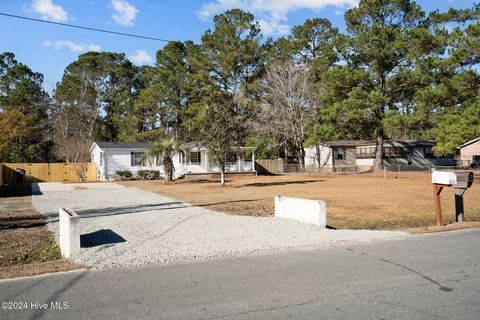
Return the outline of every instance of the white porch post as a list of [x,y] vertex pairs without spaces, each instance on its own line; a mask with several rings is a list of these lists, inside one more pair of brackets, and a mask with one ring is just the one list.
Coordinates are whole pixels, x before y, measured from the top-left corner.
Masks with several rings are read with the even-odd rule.
[[255,171],[255,149],[252,149],[252,171]]
[[242,171],[241,162],[241,156],[239,153],[238,158],[238,172],[241,172]]
[[103,174],[104,180],[109,180],[108,171],[108,164],[107,160],[108,158],[106,149],[103,153],[102,151],[101,157],[103,157],[102,162],[103,160]]
[[203,153],[205,154],[205,169],[207,173],[209,170],[209,163],[208,156],[208,152]]

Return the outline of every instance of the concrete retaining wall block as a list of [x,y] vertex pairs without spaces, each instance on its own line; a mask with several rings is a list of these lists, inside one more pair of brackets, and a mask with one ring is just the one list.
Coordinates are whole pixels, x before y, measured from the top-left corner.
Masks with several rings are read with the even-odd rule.
[[80,251],[80,218],[74,211],[64,208],[59,208],[59,239],[61,252],[63,257],[68,258],[73,256]]
[[318,225],[323,228],[326,228],[326,205],[325,201],[294,198],[275,196],[275,217],[293,219],[301,222]]

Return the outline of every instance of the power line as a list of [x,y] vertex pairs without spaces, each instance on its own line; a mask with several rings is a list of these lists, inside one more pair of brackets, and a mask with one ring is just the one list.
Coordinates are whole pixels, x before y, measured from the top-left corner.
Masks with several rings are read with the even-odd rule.
[[26,20],[37,22],[62,26],[92,31],[105,33],[123,36],[143,39],[164,42],[172,42],[169,40],[153,37],[133,34],[118,32],[102,29],[95,28],[76,25],[56,22],[32,18],[0,12],[0,16],[4,16],[9,17]]

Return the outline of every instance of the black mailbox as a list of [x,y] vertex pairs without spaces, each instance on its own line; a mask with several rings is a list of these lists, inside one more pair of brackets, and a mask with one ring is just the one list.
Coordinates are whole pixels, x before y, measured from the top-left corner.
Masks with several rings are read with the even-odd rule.
[[456,175],[456,183],[452,185],[455,188],[465,189],[471,187],[474,179],[474,175],[473,172],[457,172]]

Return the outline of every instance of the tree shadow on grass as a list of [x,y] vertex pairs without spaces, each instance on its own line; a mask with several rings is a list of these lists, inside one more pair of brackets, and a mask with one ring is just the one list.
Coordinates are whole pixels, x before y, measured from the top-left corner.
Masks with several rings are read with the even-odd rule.
[[269,182],[263,182],[253,183],[242,185],[245,187],[259,187],[278,186],[294,184],[305,184],[319,182],[323,182],[327,180],[299,180],[297,181],[289,181]]
[[47,222],[43,220],[39,219],[35,220],[23,220],[12,222],[0,222],[0,230],[13,229],[24,229],[33,228],[41,226],[45,226]]
[[0,186],[0,198],[17,197],[22,197],[29,196],[33,195],[35,191],[31,184],[29,183],[19,183],[21,184],[4,185]]
[[[234,203],[253,202],[265,200],[269,200],[271,198],[261,198],[257,199],[247,199],[235,200],[219,202],[213,203],[209,203],[196,205],[194,206],[201,207],[205,207],[217,205],[233,203]],[[273,202],[273,197],[272,200]]]
[[127,242],[124,238],[110,229],[102,229],[88,234],[84,234],[80,236],[81,248],[89,248],[103,245],[108,244],[113,244]]

